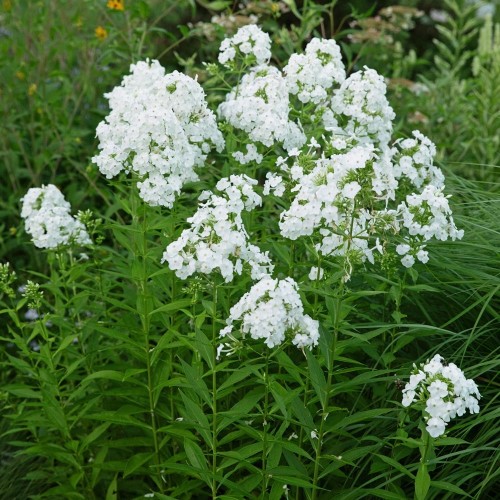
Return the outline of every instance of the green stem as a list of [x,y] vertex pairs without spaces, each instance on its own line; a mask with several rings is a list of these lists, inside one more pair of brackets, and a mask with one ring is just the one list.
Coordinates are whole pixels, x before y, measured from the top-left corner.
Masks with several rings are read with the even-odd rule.
[[150,317],[149,313],[151,298],[148,283],[149,278],[147,266],[147,252],[148,246],[147,229],[147,208],[143,205],[142,225],[139,224],[139,216],[136,203],[134,203],[133,219],[135,224],[141,229],[142,237],[139,247],[136,250],[136,255],[141,264],[137,290],[141,307],[140,315],[146,360],[148,397],[149,403],[149,410],[155,457],[156,473],[158,478],[157,483],[162,493],[164,492],[164,481],[160,470],[161,456],[157,428],[157,422],[155,413],[154,390],[153,368],[151,362],[150,336],[151,330]]
[[261,498],[267,498],[267,484],[268,480],[267,467],[267,435],[268,423],[267,421],[268,417],[269,395],[269,352],[266,348],[265,367],[264,379],[265,387],[265,394],[263,416],[263,439],[262,462],[262,485]]
[[212,411],[213,415],[212,422],[212,497],[213,499],[217,498],[217,481],[216,479],[217,469],[217,390],[216,365],[217,367],[217,327],[216,323],[217,305],[217,286],[214,281],[213,286],[213,298],[212,321],[212,343],[213,347],[212,352]]
[[325,391],[326,393],[325,401],[322,410],[320,426],[318,432],[314,469],[313,482],[312,500],[315,500],[317,496],[317,486],[318,482],[323,441],[325,433],[325,422],[328,415],[328,406],[330,403],[330,394],[332,386],[334,360],[340,325],[340,321],[343,295],[344,291],[344,281],[341,281],[335,307],[335,313],[333,333],[333,339],[330,348],[330,356],[328,360],[328,373]]

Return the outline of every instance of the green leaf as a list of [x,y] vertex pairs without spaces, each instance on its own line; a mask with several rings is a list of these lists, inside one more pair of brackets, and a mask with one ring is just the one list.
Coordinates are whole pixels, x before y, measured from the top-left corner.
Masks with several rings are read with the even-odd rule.
[[182,299],[159,307],[159,308],[155,309],[149,313],[150,317],[158,313],[172,312],[180,310],[185,308],[189,308],[192,304],[191,299]]
[[259,387],[250,393],[246,394],[244,398],[236,403],[230,410],[218,413],[220,419],[217,432],[221,431],[233,422],[243,418],[247,418],[251,411],[264,396],[263,390]]
[[54,355],[54,356],[58,354],[62,351],[64,350],[70,345],[77,339],[77,335],[73,333],[73,334],[70,335],[65,337],[61,342],[59,346]]
[[297,6],[295,0],[283,0],[285,4],[289,7],[292,12],[298,19],[302,20],[302,16],[299,12],[297,8]]
[[459,438],[447,437],[442,437],[444,438],[435,439],[434,442],[434,446],[439,447],[437,446],[456,445],[469,444],[471,443],[467,441]]
[[113,423],[119,425],[130,426],[139,428],[150,431],[150,426],[142,422],[131,416],[131,413],[143,413],[145,410],[133,410],[125,406],[115,411],[103,411],[87,416],[87,418],[91,419],[104,421]]
[[42,394],[24,385],[20,384],[10,384],[3,387],[3,390],[21,398],[32,399],[40,399]]
[[406,468],[398,462],[395,460],[391,458],[384,455],[378,454],[374,454],[384,462],[390,465],[395,469],[414,480],[415,476]]
[[65,416],[63,410],[58,406],[54,406],[50,404],[45,406],[45,412],[48,419],[64,436],[69,437],[69,431]]
[[188,439],[184,439],[184,448],[187,457],[192,466],[198,470],[204,472],[208,472],[208,466],[207,461],[205,457],[201,448],[194,442]]
[[306,349],[306,355],[312,384],[323,409],[327,406],[327,385],[325,377],[323,372],[315,355],[310,351]]
[[213,361],[213,347],[210,341],[200,328],[196,327],[195,330],[195,347],[203,359],[212,370],[215,369]]
[[416,500],[425,500],[428,491],[431,483],[430,477],[427,468],[426,464],[420,464],[416,477],[415,482],[415,494]]
[[217,11],[221,11],[229,7],[232,3],[232,1],[228,0],[216,0],[208,2],[200,0],[198,0],[201,5],[208,10]]
[[117,500],[117,495],[118,491],[117,484],[117,475],[116,473],[113,479],[109,485],[107,489],[106,496],[105,500]]
[[211,431],[208,419],[204,412],[202,410],[199,404],[196,403],[192,400],[185,394],[181,391],[179,391],[181,395],[184,404],[185,410],[185,414],[184,416],[187,420],[196,425],[196,429],[200,434],[209,447],[212,447],[212,440]]
[[368,410],[364,411],[355,413],[354,414],[344,418],[337,423],[333,425],[333,428],[338,429],[344,428],[355,423],[366,420],[372,420],[377,417],[393,411],[395,411],[391,408],[382,408],[378,409]]
[[315,429],[315,426],[313,418],[310,412],[304,405],[303,401],[297,396],[292,400],[292,409],[294,414],[305,429],[304,429],[308,435]]
[[105,422],[97,427],[88,435],[84,436],[80,444],[80,453],[86,450],[90,444],[91,444],[97,439],[108,429],[111,424],[110,422]]
[[431,481],[431,485],[436,488],[443,490],[449,491],[463,496],[470,496],[468,493],[459,487],[453,484],[446,481]]
[[191,389],[193,389],[200,398],[211,407],[212,405],[212,401],[210,392],[207,386],[201,376],[200,372],[197,368],[193,367],[185,362],[181,359],[182,368]]
[[123,474],[124,478],[132,474],[138,469],[145,463],[153,457],[152,452],[146,452],[144,453],[140,453],[134,454],[127,462]]

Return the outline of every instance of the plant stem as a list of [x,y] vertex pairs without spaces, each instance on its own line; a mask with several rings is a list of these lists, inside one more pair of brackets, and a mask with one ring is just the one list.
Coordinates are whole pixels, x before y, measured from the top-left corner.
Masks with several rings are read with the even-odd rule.
[[136,255],[140,262],[140,275],[137,289],[141,306],[140,316],[145,349],[147,374],[147,384],[148,390],[149,410],[155,457],[156,473],[158,477],[157,484],[163,494],[164,490],[164,484],[163,477],[160,470],[161,458],[155,411],[154,392],[153,368],[151,364],[150,339],[150,296],[148,282],[149,278],[147,264],[147,253],[148,247],[147,228],[147,208],[143,205],[142,221],[141,225],[139,221],[139,216],[137,208],[137,200],[133,201],[133,219],[142,233],[142,237],[136,251]]
[[332,384],[334,360],[339,331],[342,305],[342,301],[344,290],[344,281],[341,281],[338,292],[338,296],[336,301],[333,333],[333,337],[330,349],[330,356],[327,362],[327,367],[328,373],[325,391],[326,393],[325,402],[322,409],[320,426],[318,432],[318,440],[316,448],[316,452],[314,468],[313,483],[312,500],[315,500],[317,496],[317,487],[322,449],[323,440],[325,432],[324,426],[326,419],[328,416],[328,409]]
[[212,352],[212,411],[213,415],[212,422],[212,498],[217,498],[217,482],[216,480],[217,468],[217,392],[216,365],[217,367],[217,330],[216,326],[217,304],[217,286],[214,281],[213,286],[213,298],[212,321],[212,343],[213,347]]
[[267,467],[267,437],[268,421],[267,423],[268,416],[269,394],[269,352],[266,348],[265,367],[264,379],[265,387],[265,397],[264,401],[263,422],[263,439],[262,462],[262,485],[261,498],[267,498],[267,484],[268,480]]

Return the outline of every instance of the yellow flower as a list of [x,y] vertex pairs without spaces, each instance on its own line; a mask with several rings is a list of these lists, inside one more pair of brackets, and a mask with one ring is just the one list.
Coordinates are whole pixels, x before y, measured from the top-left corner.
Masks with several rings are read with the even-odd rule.
[[4,10],[8,12],[12,9],[12,4],[10,0],[3,0],[2,5]]
[[25,78],[25,73],[22,71],[18,70],[17,72],[16,70],[15,76],[20,80],[24,80]]
[[34,83],[33,83],[29,86],[28,91],[28,95],[31,96],[35,94],[37,90],[37,85]]
[[123,11],[125,8],[124,4],[124,0],[108,0],[107,5],[108,8],[112,10]]
[[95,29],[95,36],[100,40],[104,40],[106,37],[107,39],[108,34],[107,30],[101,26],[97,26]]

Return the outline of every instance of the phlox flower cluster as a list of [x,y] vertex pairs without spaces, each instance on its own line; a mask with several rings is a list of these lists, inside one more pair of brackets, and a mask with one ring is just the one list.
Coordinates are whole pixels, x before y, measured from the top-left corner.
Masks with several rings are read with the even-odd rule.
[[257,148],[255,144],[246,144],[246,154],[239,151],[233,153],[233,158],[237,160],[241,165],[245,165],[252,162],[259,164],[262,162],[263,156],[259,153]]
[[[233,152],[233,157],[242,164],[263,161],[256,147],[257,142],[269,148],[279,144],[287,151],[288,157],[278,159],[276,165],[282,172],[267,172],[263,194],[291,197],[290,207],[280,215],[280,229],[283,236],[293,239],[311,235],[317,240],[316,249],[322,256],[344,257],[345,280],[349,278],[355,264],[377,261],[390,264],[395,256],[406,267],[412,267],[417,260],[425,264],[429,259],[426,244],[432,239],[444,240],[461,238],[464,233],[456,228],[444,191],[444,177],[440,169],[433,164],[436,149],[433,143],[418,131],[413,131],[412,137],[391,142],[394,113],[386,97],[386,85],[383,77],[374,70],[366,67],[346,78],[339,48],[334,41],[314,38],[307,45],[303,54],[293,54],[282,72],[277,68],[266,65],[255,66],[242,76],[218,109],[219,117],[248,135],[247,153]],[[316,105],[312,115],[301,114],[292,107],[292,95],[304,104],[311,103]],[[311,116],[316,123],[323,123],[323,128],[315,128],[313,137],[307,137],[309,130],[303,128],[301,123],[311,123]]]
[[30,235],[35,246],[39,248],[52,249],[69,245],[90,245],[92,242],[83,223],[70,214],[71,207],[57,187],[51,184],[38,188],[31,188],[21,200],[22,204],[21,216],[25,221],[26,232]]
[[258,279],[272,271],[273,267],[269,257],[256,246],[249,243],[248,234],[243,224],[242,211],[250,211],[261,204],[261,197],[253,190],[257,182],[244,175],[233,176],[219,180],[215,188],[222,194],[218,195],[209,191],[203,192],[199,199],[200,203],[197,212],[187,220],[191,227],[184,230],[179,238],[168,245],[163,255],[162,262],[166,262],[179,278],[185,279],[196,272],[208,274],[218,270],[226,282],[232,281],[235,273],[241,276],[244,264],[249,265],[252,279]]
[[314,38],[307,44],[304,54],[291,54],[288,63],[283,69],[289,93],[297,96],[300,101],[304,103],[312,102],[316,104],[324,103],[328,95],[332,92],[334,85],[343,83],[346,76],[339,47],[334,40]]
[[335,134],[349,138],[354,138],[357,143],[372,143],[384,150],[391,138],[392,124],[395,114],[388,102],[386,96],[386,87],[384,78],[374,70],[365,67],[365,69],[351,74],[334,93],[329,108],[323,116],[326,128]]
[[427,185],[420,194],[412,194],[407,196],[405,201],[398,208],[398,216],[402,218],[401,225],[408,230],[409,236],[405,238],[405,243],[399,244],[396,248],[397,253],[403,257],[401,261],[405,267],[412,267],[416,258],[424,263],[428,261],[428,253],[424,250],[426,242],[434,238],[443,241],[449,238],[453,240],[462,238],[465,231],[457,229],[452,217],[452,212],[449,206],[448,199],[441,190],[432,185]]
[[214,147],[220,152],[224,146],[224,139],[217,126],[215,116],[207,105],[202,87],[193,79],[176,71],[167,75],[158,61],[143,61],[131,66],[131,74],[124,77],[122,84],[105,95],[109,99],[110,113],[97,127],[100,153],[92,159],[107,178],[114,177],[123,171],[135,173],[141,198],[149,205],[171,207],[183,184],[199,179],[193,168],[203,166],[208,153]]
[[[287,177],[292,186],[291,192],[294,196],[289,207],[280,215],[280,229],[282,235],[293,240],[303,236],[319,235],[316,250],[324,256],[340,256],[346,259],[346,279],[348,279],[354,263],[368,261],[374,265],[376,259],[383,259],[391,253],[399,258],[405,267],[412,267],[417,260],[425,264],[429,259],[426,244],[431,240],[461,239],[464,233],[455,226],[447,197],[443,194],[444,178],[439,168],[433,165],[435,147],[430,140],[415,130],[414,138],[399,142],[395,147],[381,151],[374,144],[366,143],[353,144],[333,135],[319,156],[312,141],[307,150],[291,152],[289,157],[280,161],[282,174],[279,178]],[[412,193],[400,199],[404,191]],[[327,150],[334,152],[328,155]]]
[[303,307],[298,290],[298,285],[292,278],[274,279],[269,276],[265,276],[251,287],[249,291],[231,308],[226,327],[220,333],[221,338],[229,338],[234,341],[234,322],[241,322],[240,331],[243,336],[249,334],[252,339],[263,339],[266,345],[271,348],[280,345],[288,338],[299,348],[311,348],[317,345],[319,337],[319,322],[304,314]]
[[243,76],[238,86],[233,89],[227,94],[224,102],[219,105],[218,112],[219,116],[236,128],[245,131],[251,141],[261,143],[268,147],[280,142],[287,151],[299,147],[305,143],[305,135],[299,126],[289,119],[289,94],[287,84],[279,69],[264,64],[253,68]]
[[407,179],[413,187],[419,189],[423,186],[429,184],[439,188],[444,187],[444,176],[441,170],[433,164],[433,160],[436,154],[436,147],[428,138],[418,131],[412,131],[413,137],[395,141],[394,147],[391,152],[395,178],[399,180],[403,179]]
[[464,415],[467,409],[471,414],[480,412],[478,402],[480,395],[477,385],[472,379],[467,379],[462,371],[454,363],[446,364],[441,356],[437,354],[429,361],[418,368],[415,366],[413,374],[403,390],[403,406],[408,407],[412,405],[424,408],[423,413],[426,423],[426,429],[434,439],[445,433],[446,426],[452,418]]
[[219,61],[222,64],[228,66],[233,62],[239,53],[244,57],[251,56],[255,57],[255,64],[259,65],[268,62],[271,56],[271,41],[269,35],[261,30],[258,26],[252,24],[241,27],[233,37],[224,39],[220,46]]
[[336,154],[327,159],[324,155],[311,162],[311,169],[308,173],[300,166],[301,157],[288,172],[295,185],[292,189],[295,195],[289,208],[282,213],[279,225],[282,235],[293,240],[303,236],[311,236],[315,231],[319,231],[320,241],[316,245],[317,251],[326,256],[343,256],[349,259],[374,261],[373,248],[369,247],[370,234],[376,218],[364,207],[357,207],[356,199],[362,188],[370,190],[370,177],[373,171],[373,163],[376,159],[373,146],[359,145],[342,154]]

